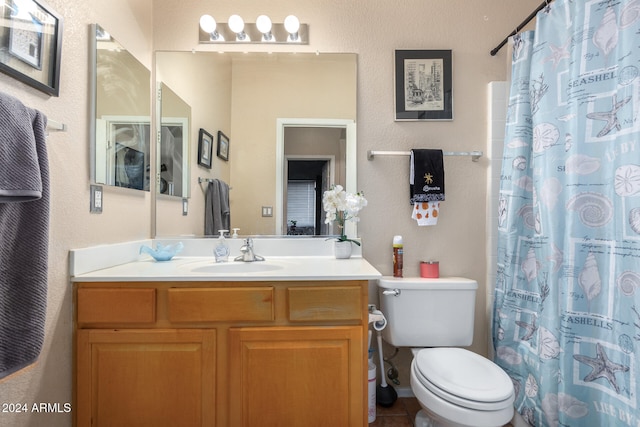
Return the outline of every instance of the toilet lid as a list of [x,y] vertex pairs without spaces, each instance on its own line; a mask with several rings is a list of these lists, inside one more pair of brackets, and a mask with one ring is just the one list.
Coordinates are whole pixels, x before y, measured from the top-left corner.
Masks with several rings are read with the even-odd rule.
[[447,393],[461,399],[484,403],[496,403],[513,399],[513,384],[510,378],[504,371],[491,361],[473,352],[459,348],[430,348],[419,351],[416,357],[416,368],[426,381],[422,381],[426,387],[431,388],[428,383]]

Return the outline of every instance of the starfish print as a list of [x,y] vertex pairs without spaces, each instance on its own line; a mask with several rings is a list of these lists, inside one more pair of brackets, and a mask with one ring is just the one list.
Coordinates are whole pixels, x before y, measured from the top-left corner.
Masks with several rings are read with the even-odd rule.
[[533,318],[533,320],[531,324],[521,321],[515,321],[516,324],[520,327],[526,330],[526,331],[525,335],[520,339],[523,341],[528,341],[531,339],[535,332],[538,328],[535,323],[535,318]]
[[571,39],[568,39],[563,46],[556,46],[550,43],[549,46],[552,51],[552,53],[543,60],[543,63],[550,61],[553,62],[554,70],[556,69],[559,63],[563,59],[570,58],[570,54],[568,50],[569,42],[570,44]]
[[433,183],[433,175],[429,174],[431,173],[427,173],[424,175],[425,183],[429,184]]
[[598,133],[597,137],[601,137],[607,134],[615,127],[617,131],[621,130],[621,126],[618,120],[617,116],[617,112],[632,99],[628,97],[617,103],[617,95],[612,95],[612,103],[613,107],[611,111],[607,112],[595,112],[587,114],[587,118],[596,120],[600,120],[607,121],[607,123],[603,129]]
[[584,377],[584,381],[590,382],[595,380],[598,378],[606,378],[618,394],[621,392],[615,377],[615,372],[619,371],[624,372],[629,371],[629,367],[624,365],[614,363],[609,360],[600,343],[596,343],[596,358],[592,358],[587,356],[577,354],[572,357],[580,362],[586,364],[592,368],[592,370],[588,375]]

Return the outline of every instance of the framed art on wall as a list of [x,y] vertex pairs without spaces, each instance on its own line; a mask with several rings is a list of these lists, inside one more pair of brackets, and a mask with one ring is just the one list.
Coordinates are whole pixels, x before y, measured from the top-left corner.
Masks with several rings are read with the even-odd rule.
[[59,96],[60,68],[63,18],[41,0],[7,0],[0,7],[0,70],[16,79],[50,95]]
[[218,131],[218,135],[217,156],[226,161],[228,161],[229,153],[229,143],[230,143],[229,139],[222,131]]
[[201,128],[199,132],[198,153],[198,164],[202,166],[206,167],[210,169],[212,166],[212,159],[213,137],[211,134],[204,129]]
[[452,50],[395,50],[395,121],[442,120],[453,120],[452,101],[452,67],[451,63],[452,55]]

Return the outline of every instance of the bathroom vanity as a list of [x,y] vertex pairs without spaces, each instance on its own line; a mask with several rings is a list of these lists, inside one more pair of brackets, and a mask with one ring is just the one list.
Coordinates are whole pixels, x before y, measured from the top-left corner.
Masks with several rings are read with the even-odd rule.
[[265,264],[251,263],[215,264],[212,257],[185,257],[162,263],[140,260],[73,276],[75,307],[75,341],[76,345],[74,407],[76,425],[221,426],[289,426],[366,425],[368,298],[369,280],[379,278],[379,273],[360,257],[340,261],[330,256],[267,257]]

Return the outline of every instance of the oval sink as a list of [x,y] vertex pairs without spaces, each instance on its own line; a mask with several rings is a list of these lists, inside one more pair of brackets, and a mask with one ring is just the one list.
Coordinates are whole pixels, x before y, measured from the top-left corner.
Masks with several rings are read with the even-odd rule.
[[258,273],[283,269],[284,265],[271,263],[267,261],[249,262],[237,262],[232,261],[223,263],[207,262],[206,264],[198,263],[190,266],[188,265],[183,267],[194,273],[213,273],[211,274],[222,273],[226,274],[233,273],[237,274],[252,273]]

